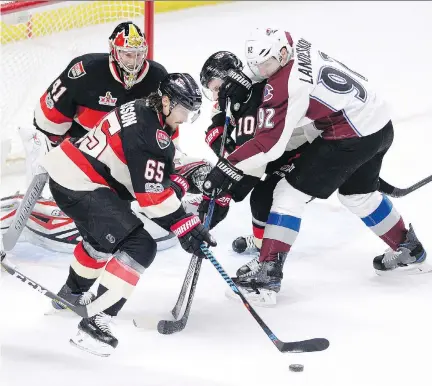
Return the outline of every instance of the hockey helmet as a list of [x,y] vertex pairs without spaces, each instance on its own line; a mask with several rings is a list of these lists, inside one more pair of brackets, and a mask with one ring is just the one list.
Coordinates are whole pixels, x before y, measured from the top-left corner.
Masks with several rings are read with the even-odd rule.
[[159,86],[158,93],[161,97],[165,95],[169,97],[170,101],[170,113],[178,105],[188,116],[188,121],[193,122],[197,119],[200,113],[200,109],[202,102],[202,95],[197,84],[190,74],[184,73],[170,73],[163,78]]
[[205,62],[200,73],[200,80],[202,87],[203,93],[209,100],[216,100],[212,92],[217,90],[211,90],[209,86],[212,80],[219,79],[219,86],[224,81],[229,70],[236,70],[241,71],[243,68],[243,64],[237,56],[228,51],[218,51],[210,56]]
[[139,27],[131,21],[127,21],[119,24],[114,30],[109,38],[110,56],[116,65],[119,72],[127,89],[131,88],[136,82],[139,73],[143,67],[146,57],[147,57],[148,47],[146,39]]
[[[282,30],[267,28],[257,28],[252,32],[250,36],[246,41],[245,47],[246,53],[247,63],[252,72],[257,76],[267,78],[271,76],[289,61],[293,55],[293,49],[288,40],[287,33]],[[286,50],[286,56],[281,52],[284,47]]]

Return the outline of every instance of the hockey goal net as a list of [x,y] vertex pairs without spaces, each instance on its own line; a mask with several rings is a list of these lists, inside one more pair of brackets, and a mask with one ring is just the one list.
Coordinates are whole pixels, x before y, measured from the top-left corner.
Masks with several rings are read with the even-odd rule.
[[153,54],[153,18],[154,14],[153,1],[1,1],[1,10],[1,94],[0,110],[1,166],[0,175],[23,170],[24,160],[24,151],[17,130],[18,125],[32,125],[34,106],[47,87],[74,57],[91,52],[108,52],[108,38],[115,26],[122,21],[132,20],[144,30],[149,44],[149,59]]

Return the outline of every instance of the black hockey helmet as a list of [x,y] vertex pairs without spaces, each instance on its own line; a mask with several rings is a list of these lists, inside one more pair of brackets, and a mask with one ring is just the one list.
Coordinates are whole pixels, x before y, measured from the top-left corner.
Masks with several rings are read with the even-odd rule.
[[161,96],[167,95],[170,100],[170,111],[177,105],[179,104],[189,111],[193,113],[192,122],[198,118],[200,111],[199,112],[202,102],[202,95],[198,85],[192,77],[192,76],[186,73],[170,73],[163,78],[159,86],[158,93]]
[[148,52],[148,45],[145,36],[137,25],[130,21],[123,22],[116,26],[109,38],[110,55],[111,59],[115,64],[125,86],[128,90],[136,83],[138,76],[142,69]]
[[243,64],[239,58],[231,52],[227,51],[218,51],[210,56],[206,61],[203,66],[200,75],[200,80],[201,84],[204,88],[208,88],[208,84],[211,79],[218,78],[222,80],[226,79],[227,71],[231,69],[241,71],[243,68]]

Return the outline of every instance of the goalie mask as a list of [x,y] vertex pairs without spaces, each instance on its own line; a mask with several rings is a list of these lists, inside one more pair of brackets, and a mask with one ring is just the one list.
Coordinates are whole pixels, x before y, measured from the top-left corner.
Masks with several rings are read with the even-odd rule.
[[241,71],[243,69],[243,65],[240,59],[232,53],[228,51],[218,51],[210,56],[203,65],[200,75],[200,81],[202,86],[202,90],[207,99],[214,101],[217,100],[217,96],[220,86],[225,79],[229,70],[237,70]]
[[146,57],[147,57],[148,47],[145,37],[138,26],[131,22],[124,22],[117,26],[109,38],[110,54],[110,58],[115,64],[126,89],[130,89],[137,81],[138,76],[143,67]]

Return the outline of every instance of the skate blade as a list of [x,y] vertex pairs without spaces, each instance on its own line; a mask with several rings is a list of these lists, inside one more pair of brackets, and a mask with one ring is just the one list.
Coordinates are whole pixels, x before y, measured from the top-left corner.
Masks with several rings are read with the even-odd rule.
[[[252,306],[257,307],[271,308],[276,306],[277,302],[277,293],[273,291],[264,289],[260,289],[260,294],[253,293],[243,290],[239,288],[242,293],[248,301]],[[226,297],[230,299],[238,302],[242,302],[241,298],[235,293],[230,289],[225,292]]]
[[94,339],[88,334],[82,331],[79,331],[76,337],[69,340],[70,344],[75,347],[81,350],[97,356],[103,357],[107,357],[111,355],[114,350],[112,346],[105,344]]
[[392,270],[385,271],[375,270],[378,276],[395,277],[424,274],[432,272],[432,265],[425,262],[416,264],[412,264],[405,267],[399,267]]

